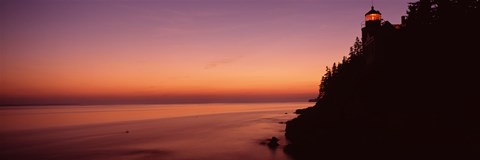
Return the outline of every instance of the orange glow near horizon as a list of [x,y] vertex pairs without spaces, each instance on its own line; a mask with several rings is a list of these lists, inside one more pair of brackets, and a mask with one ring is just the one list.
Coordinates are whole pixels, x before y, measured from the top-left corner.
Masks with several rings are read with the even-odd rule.
[[56,59],[40,62],[36,61],[28,62],[29,66],[18,63],[4,62],[3,67],[12,69],[3,71],[2,86],[1,94],[20,95],[38,94],[43,95],[133,95],[141,94],[146,95],[166,94],[164,93],[177,94],[187,93],[192,94],[212,94],[216,93],[227,94],[250,91],[261,92],[302,92],[306,93],[311,92],[317,82],[318,74],[311,74],[309,70],[299,72],[294,70],[309,66],[288,66],[289,57],[279,57],[275,59],[269,59],[269,65],[265,64],[255,57],[249,58],[243,57],[233,62],[225,63],[221,60],[201,63],[192,59],[174,60],[179,64],[169,64],[170,60],[159,59],[160,65],[153,60],[149,62],[129,62],[128,58],[117,61],[101,60],[86,60],[86,58],[72,59],[67,62],[56,62]]

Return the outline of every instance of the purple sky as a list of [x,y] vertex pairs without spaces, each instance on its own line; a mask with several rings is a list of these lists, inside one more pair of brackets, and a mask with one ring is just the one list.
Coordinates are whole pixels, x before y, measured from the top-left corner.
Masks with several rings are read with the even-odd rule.
[[[370,10],[371,0],[156,0],[0,0],[0,98],[0,103],[53,103],[66,100],[71,103],[101,103],[101,99],[106,99],[110,102],[120,102],[150,99],[171,103],[179,102],[183,99],[202,99],[202,96],[213,101],[225,101],[235,99],[241,101],[270,100],[283,99],[290,96],[292,100],[305,100],[316,96],[318,84],[326,66],[341,60],[342,56],[346,55],[355,38],[359,36],[364,14]],[[400,23],[400,16],[405,15],[409,0],[376,0],[373,5],[382,12],[384,19],[394,23]]]

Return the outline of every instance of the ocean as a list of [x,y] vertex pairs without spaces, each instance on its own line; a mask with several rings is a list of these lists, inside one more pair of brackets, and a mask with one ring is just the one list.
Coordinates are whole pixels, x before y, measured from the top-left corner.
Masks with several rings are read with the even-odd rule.
[[[286,160],[291,159],[283,153],[283,148],[287,143],[284,137],[285,122],[297,116],[293,112],[297,109],[314,105],[311,103],[298,102],[300,103],[218,103],[196,104],[150,104],[128,105],[36,106],[5,106],[0,108],[0,159],[5,160],[27,159],[82,160],[112,159],[119,160],[142,159],[175,160],[234,160],[241,159]],[[279,148],[268,148],[264,143],[273,136],[279,138]]]

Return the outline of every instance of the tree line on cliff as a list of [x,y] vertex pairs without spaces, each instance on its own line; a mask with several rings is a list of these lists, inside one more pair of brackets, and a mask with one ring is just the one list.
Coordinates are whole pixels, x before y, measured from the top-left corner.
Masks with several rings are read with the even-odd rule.
[[392,35],[385,35],[386,39],[380,44],[374,63],[369,63],[361,41],[357,38],[348,56],[327,69],[326,74],[322,77],[318,101],[315,106],[306,109],[298,110],[299,116],[287,123],[286,136],[290,143],[284,150],[296,159],[306,159],[343,156],[352,157],[365,156],[392,159],[409,156],[425,156],[425,158],[452,156],[460,159],[464,156],[470,156],[480,152],[480,124],[478,102],[478,61],[477,57],[480,32],[480,4],[479,0],[421,0],[409,4],[407,13],[406,26]]

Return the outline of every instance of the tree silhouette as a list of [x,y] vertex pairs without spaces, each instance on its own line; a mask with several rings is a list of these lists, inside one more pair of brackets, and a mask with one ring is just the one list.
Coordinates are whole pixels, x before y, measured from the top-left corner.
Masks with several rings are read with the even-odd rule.
[[[421,0],[409,4],[407,14],[406,27],[396,31],[388,21],[382,25],[382,31],[375,43],[376,51],[374,55],[365,52],[363,44],[357,36],[348,54],[341,62],[335,62],[331,68],[327,67],[325,75],[322,76],[318,100],[315,106],[297,111],[301,115],[287,123],[286,136],[291,143],[284,150],[297,159],[316,159],[336,157],[342,155],[350,158],[365,155],[369,157],[395,155],[400,159],[415,155],[429,156],[428,159],[449,157],[462,160],[462,156],[478,157],[480,150],[480,124],[477,89],[479,80],[475,77],[478,72],[478,62],[476,58],[479,34],[480,4],[479,0]],[[373,62],[368,61],[373,57]]]

